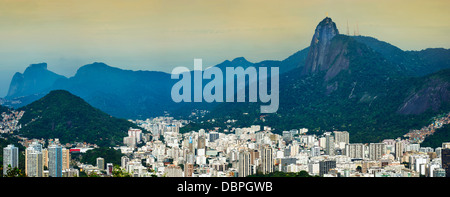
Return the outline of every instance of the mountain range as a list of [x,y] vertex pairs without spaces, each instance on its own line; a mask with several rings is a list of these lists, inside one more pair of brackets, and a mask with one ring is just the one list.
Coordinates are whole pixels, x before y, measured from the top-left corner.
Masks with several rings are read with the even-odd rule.
[[[46,63],[33,64],[26,69],[24,73],[16,73],[12,79],[11,84],[6,99],[5,105],[15,108],[24,106],[44,96],[52,90],[66,90],[82,98],[94,107],[98,108],[107,113],[116,117],[132,119],[154,117],[168,113],[178,115],[185,115],[190,113],[194,109],[210,109],[218,103],[176,103],[172,101],[170,93],[173,85],[176,81],[171,78],[171,74],[163,72],[153,71],[139,71],[125,70],[107,65],[100,62],[96,62],[91,64],[85,65],[79,68],[74,76],[69,78],[59,75],[48,70]],[[284,73],[296,67],[299,63],[304,62],[308,49],[309,48],[299,51],[282,61],[277,61],[269,60],[256,63],[252,63],[241,57],[236,58],[231,61],[227,60],[215,66],[225,72],[226,67],[241,67],[246,68],[252,66],[258,67],[261,66],[267,67],[280,66],[280,73]],[[204,85],[209,81],[206,79]]]
[[[450,96],[449,91],[450,77],[450,49],[435,48],[418,51],[404,51],[393,45],[372,37],[343,35],[338,30],[331,18],[327,17],[317,25],[310,45],[281,61],[269,60],[253,63],[242,57],[237,58],[231,61],[227,60],[215,66],[225,71],[225,67],[267,67],[278,66],[280,70],[280,108],[276,114],[259,114],[259,103],[173,103],[170,94],[171,88],[176,81],[171,79],[169,73],[153,71],[132,71],[113,67],[98,62],[80,67],[74,76],[67,78],[48,70],[45,63],[30,65],[23,74],[16,72],[11,83],[5,104],[14,108],[22,107],[43,97],[53,90],[65,90],[81,98],[94,107],[116,117],[133,119],[138,118],[142,119],[167,114],[185,117],[194,109],[205,109],[212,112],[202,120],[213,119],[219,120],[238,119],[237,126],[247,126],[253,124],[270,125],[278,131],[305,127],[315,131],[326,130],[348,130],[351,134],[351,141],[376,141],[383,138],[400,136],[410,129],[423,126],[433,115],[449,111]],[[197,129],[191,125],[190,129]]]

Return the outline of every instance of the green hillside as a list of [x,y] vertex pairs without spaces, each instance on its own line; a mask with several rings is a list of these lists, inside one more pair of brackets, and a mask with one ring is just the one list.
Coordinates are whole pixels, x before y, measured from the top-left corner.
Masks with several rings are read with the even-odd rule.
[[125,135],[126,137],[128,128],[137,126],[126,120],[113,117],[91,106],[80,98],[64,90],[54,90],[44,97],[20,109],[25,111],[24,115],[19,123],[24,126],[20,131],[21,135],[31,138],[45,138],[43,139],[59,138],[62,143],[79,142],[84,142],[93,143],[102,146],[112,146],[121,144]]

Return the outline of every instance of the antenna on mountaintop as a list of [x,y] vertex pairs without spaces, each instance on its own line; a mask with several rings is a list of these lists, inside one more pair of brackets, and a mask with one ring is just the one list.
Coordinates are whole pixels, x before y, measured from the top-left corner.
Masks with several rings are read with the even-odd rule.
[[348,36],[350,35],[349,30],[348,19],[347,22],[347,32],[346,32]]
[[359,35],[359,27],[357,22],[356,27],[356,33],[358,37]]
[[326,12],[326,17],[328,17],[328,12]]

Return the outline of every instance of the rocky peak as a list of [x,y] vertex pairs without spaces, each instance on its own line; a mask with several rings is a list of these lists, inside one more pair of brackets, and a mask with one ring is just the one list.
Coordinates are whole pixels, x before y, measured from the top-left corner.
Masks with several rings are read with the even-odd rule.
[[25,74],[29,72],[38,71],[47,70],[47,63],[40,63],[36,64],[32,64],[26,68],[25,72],[23,73]]
[[46,63],[41,63],[37,64],[32,64],[26,68],[23,74],[18,72],[14,75],[11,81],[8,93],[6,98],[11,99],[23,96],[26,96],[39,93],[46,91],[53,85],[55,81],[61,78],[66,78],[62,76],[48,70]]
[[302,73],[305,74],[315,73],[321,70],[326,70],[329,66],[326,61],[328,50],[330,46],[331,41],[335,36],[339,34],[338,30],[335,23],[333,22],[331,18],[327,17],[321,21],[317,26],[310,45],[310,49],[307,57],[305,66]]

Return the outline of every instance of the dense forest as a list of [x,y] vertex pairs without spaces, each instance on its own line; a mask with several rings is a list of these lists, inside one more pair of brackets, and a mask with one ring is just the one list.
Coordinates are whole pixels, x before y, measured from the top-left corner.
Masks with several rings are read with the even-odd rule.
[[105,162],[105,166],[107,162],[108,163],[112,163],[114,165],[121,165],[121,157],[125,155],[123,154],[122,154],[120,150],[116,150],[112,148],[103,147],[99,147],[101,148],[98,148],[86,151],[86,153],[82,154],[72,154],[73,159],[79,159],[81,163],[83,163],[90,164],[95,166],[96,164],[96,159],[99,157],[104,158]]
[[131,127],[137,128],[136,125],[126,120],[113,117],[93,107],[80,98],[66,91],[60,90],[54,90],[44,97],[20,109],[26,111],[25,112],[19,123],[24,126],[20,131],[21,135],[31,138],[39,138],[49,139],[58,138],[62,143],[85,142],[96,144],[100,146],[113,146],[123,144],[123,139],[127,134],[127,130]]

